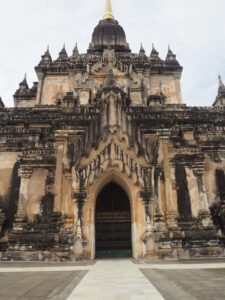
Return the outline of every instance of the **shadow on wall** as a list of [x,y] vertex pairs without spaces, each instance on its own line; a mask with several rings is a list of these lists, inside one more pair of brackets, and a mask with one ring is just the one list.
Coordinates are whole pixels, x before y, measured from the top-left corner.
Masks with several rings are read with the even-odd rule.
[[[15,216],[17,212],[19,197],[20,184],[21,180],[20,176],[18,174],[19,169],[20,165],[17,161],[14,165],[12,172],[9,188],[8,194],[6,197],[6,202],[5,200],[6,205],[3,208],[4,214],[5,212],[6,219],[2,225],[1,236],[4,236],[8,230],[12,228],[14,220],[15,220]],[[0,202],[1,204],[1,200],[0,198]]]
[[187,177],[185,169],[183,166],[176,166],[175,170],[175,174],[177,185],[177,191],[178,209],[179,215],[182,221],[187,221],[192,219],[191,206],[191,202],[188,187]]
[[49,192],[47,194],[42,197],[40,207],[40,213],[36,216],[36,220],[37,222],[42,224],[46,223],[50,223],[49,222],[51,219],[54,207],[54,194]]
[[224,205],[225,201],[225,172],[222,170],[216,170],[215,175],[216,175],[217,191],[217,198],[218,200],[210,208],[213,220],[214,225],[216,225],[218,229],[222,229],[221,230],[225,235],[225,213],[224,209],[225,209]]

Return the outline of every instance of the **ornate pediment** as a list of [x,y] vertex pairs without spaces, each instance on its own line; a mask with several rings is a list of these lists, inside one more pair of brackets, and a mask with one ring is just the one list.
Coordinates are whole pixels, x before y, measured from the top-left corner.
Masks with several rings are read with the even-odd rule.
[[102,172],[106,172],[109,167],[113,167],[118,168],[121,172],[125,173],[128,177],[132,178],[133,183],[141,186],[146,188],[146,185],[150,182],[148,178],[151,174],[151,169],[147,161],[142,157],[137,157],[134,150],[127,148],[125,141],[119,142],[117,137],[110,136],[112,137],[106,141],[108,142],[103,143],[99,146],[99,150],[92,150],[87,158],[82,158],[82,159],[78,167],[73,166],[73,186],[74,190],[84,190],[93,183],[95,178],[99,177]]

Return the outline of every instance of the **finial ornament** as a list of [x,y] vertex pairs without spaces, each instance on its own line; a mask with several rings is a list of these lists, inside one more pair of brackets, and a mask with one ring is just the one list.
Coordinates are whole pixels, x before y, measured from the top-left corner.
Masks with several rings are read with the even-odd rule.
[[113,12],[112,11],[111,0],[106,0],[105,13],[103,17],[103,20],[114,20]]

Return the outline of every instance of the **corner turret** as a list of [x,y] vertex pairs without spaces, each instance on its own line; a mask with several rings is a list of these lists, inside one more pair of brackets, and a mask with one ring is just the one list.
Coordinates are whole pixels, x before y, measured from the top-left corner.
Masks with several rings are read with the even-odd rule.
[[36,103],[36,98],[38,86],[38,83],[36,82],[33,83],[33,87],[31,88],[28,86],[26,74],[23,80],[19,85],[19,89],[17,90],[13,96],[14,100],[14,103],[15,107],[25,107],[34,106]]

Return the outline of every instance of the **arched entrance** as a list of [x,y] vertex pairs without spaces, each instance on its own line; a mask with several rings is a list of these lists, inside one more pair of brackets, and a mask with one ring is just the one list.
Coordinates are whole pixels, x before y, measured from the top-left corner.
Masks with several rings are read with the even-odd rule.
[[130,202],[128,197],[126,193],[117,183],[111,182],[104,187],[99,194],[97,198],[96,205],[96,258],[111,258],[128,257],[132,256],[131,235],[131,217]]

